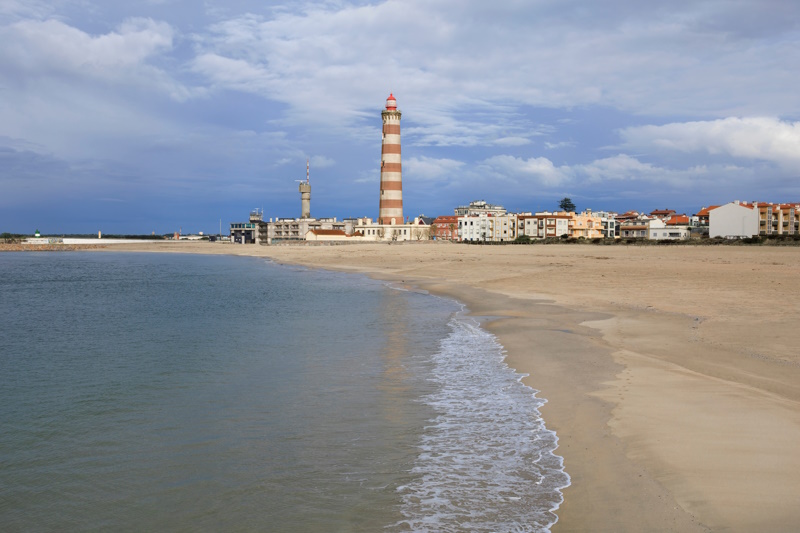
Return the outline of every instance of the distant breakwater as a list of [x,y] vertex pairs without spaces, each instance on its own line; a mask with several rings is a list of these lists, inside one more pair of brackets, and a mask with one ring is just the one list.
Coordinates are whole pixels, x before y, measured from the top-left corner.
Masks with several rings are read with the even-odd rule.
[[106,245],[92,244],[34,244],[18,243],[12,244],[4,243],[0,243],[0,252],[40,251],[72,251],[92,249],[99,249],[106,248]]

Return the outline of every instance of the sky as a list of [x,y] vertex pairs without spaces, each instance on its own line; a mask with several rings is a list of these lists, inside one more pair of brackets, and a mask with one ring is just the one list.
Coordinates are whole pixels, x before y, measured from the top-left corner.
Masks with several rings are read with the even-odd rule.
[[648,212],[661,207],[691,214],[708,205],[734,201],[800,202],[800,3],[795,0],[585,0],[443,0],[287,2],[260,0],[153,0],[122,2],[91,0],[0,0],[0,232],[31,233],[214,233],[262,208],[266,219],[301,215],[297,180],[304,179],[309,160],[314,217],[377,217],[382,111],[391,92],[401,112],[404,209],[406,216],[452,214],[454,207],[481,199],[518,212],[552,210],[567,196],[581,209]]

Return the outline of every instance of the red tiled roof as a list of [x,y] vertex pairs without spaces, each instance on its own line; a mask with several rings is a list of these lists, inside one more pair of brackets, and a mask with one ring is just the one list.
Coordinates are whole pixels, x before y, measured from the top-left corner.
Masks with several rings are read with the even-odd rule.
[[315,235],[319,235],[338,236],[346,236],[346,233],[342,230],[334,230],[318,229],[313,230],[309,230]]
[[685,215],[674,215],[671,217],[666,222],[667,225],[689,225],[690,221],[689,217]]
[[703,207],[700,211],[696,213],[696,216],[701,217],[708,216],[710,211],[720,207],[719,205],[712,205],[707,207]]

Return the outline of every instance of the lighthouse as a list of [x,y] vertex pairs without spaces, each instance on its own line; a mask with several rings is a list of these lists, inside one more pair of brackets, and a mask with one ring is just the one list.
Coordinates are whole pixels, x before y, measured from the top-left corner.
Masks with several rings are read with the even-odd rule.
[[403,212],[400,128],[401,113],[397,108],[396,100],[391,93],[386,102],[385,110],[381,113],[383,123],[380,178],[380,192],[378,224],[404,224]]

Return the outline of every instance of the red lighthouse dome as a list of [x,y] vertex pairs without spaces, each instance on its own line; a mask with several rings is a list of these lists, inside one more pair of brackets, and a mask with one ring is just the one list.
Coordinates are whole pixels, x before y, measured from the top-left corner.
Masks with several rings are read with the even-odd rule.
[[386,109],[389,110],[396,110],[397,108],[396,100],[390,92],[390,96],[387,98],[386,103]]

